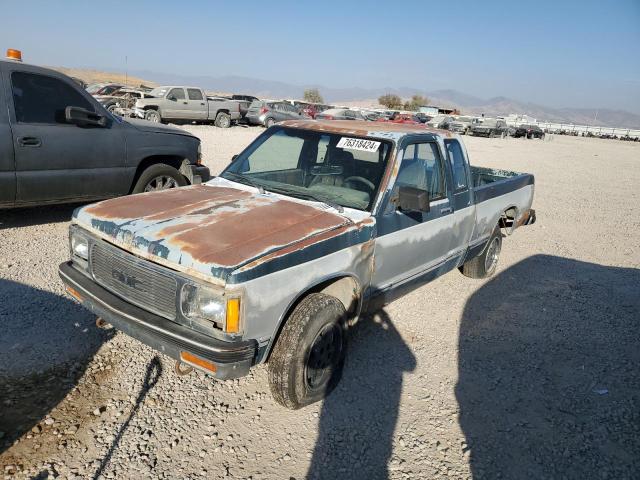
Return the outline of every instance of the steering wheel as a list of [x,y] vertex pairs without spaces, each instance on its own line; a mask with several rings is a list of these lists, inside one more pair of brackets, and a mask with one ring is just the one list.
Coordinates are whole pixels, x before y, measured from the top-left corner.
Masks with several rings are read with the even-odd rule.
[[375,191],[375,185],[369,180],[363,177],[359,176],[351,176],[345,179],[344,178],[344,183],[349,183],[350,181],[354,181],[354,182],[363,184],[370,189],[371,192]]

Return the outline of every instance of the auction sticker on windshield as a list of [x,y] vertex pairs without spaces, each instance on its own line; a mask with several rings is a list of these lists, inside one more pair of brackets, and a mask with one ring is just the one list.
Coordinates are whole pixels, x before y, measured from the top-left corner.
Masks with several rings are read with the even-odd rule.
[[346,137],[342,137],[336,147],[341,148],[373,152],[377,151],[381,143],[381,142],[362,139],[352,138]]

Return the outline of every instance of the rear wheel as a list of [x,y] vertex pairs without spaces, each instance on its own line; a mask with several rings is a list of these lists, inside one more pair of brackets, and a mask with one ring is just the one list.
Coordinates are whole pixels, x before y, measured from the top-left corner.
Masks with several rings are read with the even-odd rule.
[[275,346],[268,364],[268,374],[271,392],[276,401],[287,408],[294,410],[323,399],[334,389],[340,379],[344,363],[347,343],[346,334],[346,312],[343,304],[335,297],[321,293],[313,293],[302,300],[295,308],[287,320]]
[[133,189],[132,194],[164,190],[185,186],[187,182],[184,176],[175,168],[165,164],[154,164],[143,171]]
[[499,227],[497,225],[482,253],[462,265],[459,269],[463,275],[471,278],[480,279],[489,277],[495,273],[500,255],[502,243],[502,235]]
[[270,128],[272,126],[276,123],[274,119],[270,117],[266,119],[264,123],[266,128]]
[[219,112],[216,117],[215,122],[214,121],[216,127],[223,128],[229,128],[231,125],[231,119],[230,115],[224,112]]

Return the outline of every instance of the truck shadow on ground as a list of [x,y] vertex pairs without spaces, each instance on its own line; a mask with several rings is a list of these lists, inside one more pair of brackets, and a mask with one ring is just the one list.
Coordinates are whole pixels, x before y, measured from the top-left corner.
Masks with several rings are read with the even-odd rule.
[[44,224],[70,221],[74,210],[84,204],[78,203],[73,204],[68,204],[44,206],[0,210],[0,230],[12,228],[18,228]]
[[396,329],[385,311],[381,310],[373,315],[361,319],[351,331],[351,338],[346,364],[339,384],[335,391],[324,400],[320,417],[319,432],[307,478],[312,479],[334,478],[367,479],[383,479],[388,477],[388,466],[391,455],[395,428],[397,422],[404,373],[414,371],[417,360]]
[[6,300],[0,303],[0,409],[0,455],[16,441],[42,421],[45,417],[74,387],[101,344],[109,338],[110,333],[95,328],[95,317],[71,300],[56,294],[0,278],[0,295]]
[[566,479],[603,478],[627,479],[637,478],[640,464],[640,269],[607,267],[553,256],[535,255],[505,270],[482,286],[467,302],[461,324],[459,338],[459,377],[455,392],[460,408],[460,424],[466,437],[473,479],[560,478]]

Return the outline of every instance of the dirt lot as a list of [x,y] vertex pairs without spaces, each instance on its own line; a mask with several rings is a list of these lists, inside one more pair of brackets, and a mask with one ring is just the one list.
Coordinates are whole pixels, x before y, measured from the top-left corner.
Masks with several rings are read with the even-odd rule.
[[[270,399],[265,368],[256,368],[251,376],[234,382],[216,382],[200,373],[180,378],[173,373],[173,362],[125,336],[95,329],[92,317],[65,296],[56,268],[68,255],[66,235],[71,206],[0,212],[0,473],[8,477],[67,478],[247,478],[258,479],[345,478],[481,478],[632,479],[640,475],[640,145],[608,140],[556,137],[550,140],[464,138],[473,164],[535,173],[538,222],[505,239],[497,275],[486,281],[473,281],[454,271],[389,306],[355,328],[342,385],[325,402],[292,413],[283,409]],[[215,173],[262,130],[257,128],[188,127],[203,140],[204,155]]]

